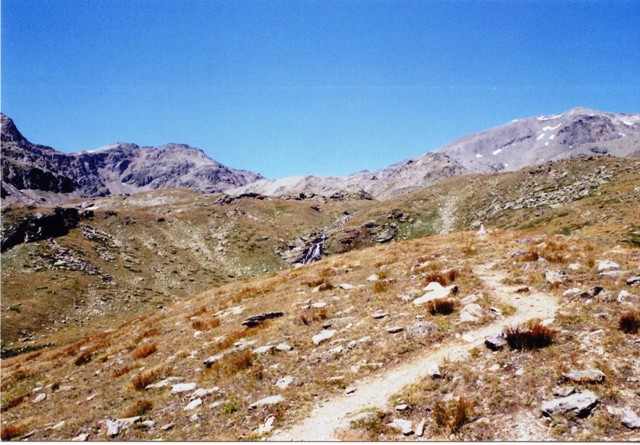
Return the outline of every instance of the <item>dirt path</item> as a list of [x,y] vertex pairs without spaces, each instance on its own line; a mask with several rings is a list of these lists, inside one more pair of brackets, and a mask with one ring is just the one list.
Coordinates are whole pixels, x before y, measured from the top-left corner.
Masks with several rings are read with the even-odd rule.
[[483,344],[487,337],[499,334],[505,325],[515,325],[533,318],[548,318],[554,316],[557,306],[554,296],[542,293],[528,294],[515,294],[516,288],[500,284],[504,274],[498,271],[491,270],[491,264],[474,267],[474,273],[481,278],[494,297],[517,308],[515,314],[503,318],[487,326],[468,332],[474,338],[469,341],[461,340],[447,344],[434,351],[429,351],[407,363],[399,365],[385,373],[362,381],[356,386],[357,390],[353,394],[339,396],[316,407],[307,419],[286,432],[278,430],[268,439],[279,441],[337,441],[336,431],[349,427],[351,415],[364,408],[385,408],[390,397],[404,387],[417,381],[427,375],[426,371],[431,363],[439,364],[445,357],[450,361],[458,361],[464,359],[468,350]]
[[451,196],[453,197],[446,197],[447,201],[440,214],[441,218],[442,229],[440,230],[440,234],[448,233],[452,230],[455,219],[455,212],[459,198]]

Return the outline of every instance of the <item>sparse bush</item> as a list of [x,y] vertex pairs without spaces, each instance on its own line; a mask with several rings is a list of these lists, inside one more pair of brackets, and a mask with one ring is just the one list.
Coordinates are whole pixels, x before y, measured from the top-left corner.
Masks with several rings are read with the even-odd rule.
[[2,428],[0,436],[1,440],[4,441],[10,440],[16,437],[21,436],[24,432],[24,426],[15,424],[11,424],[3,427]]
[[237,411],[238,411],[238,407],[236,403],[232,402],[225,402],[221,407],[221,411],[226,414],[231,414]]
[[383,280],[379,280],[374,283],[374,293],[382,293],[387,291],[389,287],[389,285],[388,281]]
[[454,434],[460,430],[464,424],[468,422],[473,413],[473,406],[472,402],[461,396],[459,399],[450,401],[448,405],[446,405],[441,401],[436,401],[432,411],[433,418],[438,428],[443,429],[447,429]]
[[153,406],[151,402],[145,399],[146,400],[140,400],[123,412],[122,417],[127,418],[131,417],[142,416],[148,412],[152,410]]
[[197,330],[203,331],[208,329],[218,327],[220,324],[220,319],[216,317],[213,318],[208,320],[203,320],[197,319],[192,321],[192,327]]
[[130,367],[132,366],[126,365],[121,368],[117,369],[113,371],[112,376],[115,378],[119,377],[129,372],[134,368]]
[[133,387],[137,390],[144,390],[146,386],[156,381],[161,375],[160,369],[151,369],[141,373],[136,376],[132,379],[132,383]]
[[636,334],[640,329],[640,313],[635,311],[631,311],[623,314],[619,321],[619,329],[626,333],[632,334]]
[[327,308],[311,308],[304,311],[299,317],[300,322],[306,326],[307,326],[316,321],[322,321],[328,319]]
[[155,344],[148,344],[135,349],[132,353],[132,357],[135,359],[141,359],[146,357],[157,351],[157,348]]
[[230,376],[235,374],[252,366],[253,364],[254,354],[250,351],[246,350],[241,352],[226,355],[220,360],[212,365],[211,370],[218,373],[218,375],[226,376]]
[[161,333],[160,329],[156,328],[152,328],[145,331],[137,337],[136,337],[135,341],[138,342],[145,338],[146,338],[158,335]]
[[187,313],[186,319],[189,320],[193,317],[195,317],[202,314],[203,313],[207,312],[207,310],[206,306],[203,305],[194,310],[188,314]]
[[460,273],[458,269],[449,269],[444,271],[438,272],[434,272],[427,276],[424,280],[424,284],[428,284],[432,282],[437,282],[443,286],[447,286],[453,282],[459,277]]
[[457,303],[455,300],[444,298],[429,301],[428,310],[431,315],[448,315],[452,313],[457,305]]
[[502,331],[509,345],[513,349],[529,349],[542,348],[548,346],[552,343],[556,333],[556,331],[543,325],[537,322],[526,325],[521,325],[514,327],[507,327]]

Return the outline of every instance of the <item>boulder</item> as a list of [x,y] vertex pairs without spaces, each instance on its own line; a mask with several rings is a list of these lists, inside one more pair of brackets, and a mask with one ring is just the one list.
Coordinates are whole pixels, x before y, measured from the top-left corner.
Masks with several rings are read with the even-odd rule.
[[467,304],[461,309],[460,314],[460,321],[465,322],[469,322],[476,321],[482,317],[482,309],[480,305],[473,303]]
[[176,384],[172,386],[171,394],[175,394],[185,392],[192,391],[196,389],[196,383],[179,383],[181,384]]
[[627,285],[632,285],[638,283],[640,283],[640,275],[636,275],[638,276],[634,276],[627,279],[626,282]]
[[640,417],[630,408],[617,408],[608,406],[607,410],[609,414],[620,416],[621,423],[628,428],[632,429],[636,429],[640,428]]
[[394,228],[389,227],[380,232],[377,237],[376,240],[377,243],[385,243],[390,241],[396,237],[397,235],[397,230],[393,229]]
[[567,373],[563,373],[563,378],[572,382],[573,383],[600,383],[604,382],[605,378],[605,374],[601,371],[597,369],[586,369],[588,370],[576,371],[572,371]]
[[565,397],[569,396],[574,393],[575,393],[576,388],[572,386],[566,386],[562,387],[555,387],[553,390],[553,394],[556,396],[561,397]]
[[202,404],[203,403],[202,399],[198,398],[196,399],[191,401],[188,405],[183,408],[183,410],[187,411],[188,410],[192,410],[196,408]]
[[420,321],[415,323],[407,328],[407,334],[412,337],[419,338],[423,338],[429,335],[432,325],[428,322]]
[[588,390],[583,392],[545,402],[541,406],[542,414],[546,416],[552,416],[557,414],[565,416],[577,416],[583,418],[588,416],[598,403],[598,398],[593,392]]
[[507,342],[505,338],[499,335],[498,336],[494,336],[490,337],[485,340],[485,344],[490,350],[495,351],[503,349]]
[[[431,288],[425,294],[418,298],[413,301],[414,306],[419,306],[423,305],[428,302],[437,299],[447,297],[451,292],[455,292],[458,287],[454,285],[443,287],[438,284],[439,288],[435,287]],[[428,288],[434,283],[431,283],[426,287]]]
[[387,424],[390,427],[399,430],[403,435],[408,436],[414,433],[413,426],[412,422],[408,420],[402,419],[394,419],[393,421]]
[[140,421],[142,417],[138,416],[133,417],[118,419],[111,419],[104,422],[107,427],[107,435],[110,437],[115,437],[121,432],[127,429],[132,425]]
[[206,367],[209,368],[215,363],[222,359],[224,357],[225,353],[220,353],[215,355],[208,358],[203,362]]
[[619,270],[621,266],[617,263],[613,261],[609,260],[597,260],[597,266],[598,272],[600,272],[608,270]]
[[265,313],[250,317],[243,321],[242,325],[249,327],[253,327],[257,326],[261,324],[265,321],[270,319],[282,317],[285,314],[282,312],[269,312]]
[[267,397],[259,400],[250,404],[249,409],[255,409],[261,406],[268,406],[277,404],[282,402],[286,399],[281,395],[275,395],[273,396]]
[[281,378],[274,385],[283,390],[288,388],[289,387],[290,387],[294,380],[294,377],[290,376],[285,376]]
[[318,345],[323,342],[331,338],[335,335],[337,331],[335,330],[324,330],[312,337],[312,340],[315,345]]
[[549,270],[544,272],[544,277],[547,282],[553,285],[561,284],[568,278],[566,272],[559,270]]

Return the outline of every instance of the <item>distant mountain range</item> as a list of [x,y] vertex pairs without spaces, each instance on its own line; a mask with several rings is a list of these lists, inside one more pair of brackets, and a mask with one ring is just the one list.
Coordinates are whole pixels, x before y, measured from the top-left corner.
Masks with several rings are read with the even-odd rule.
[[168,144],[157,147],[142,147],[127,143],[116,143],[95,150],[66,154],[49,147],[31,143],[20,133],[10,118],[2,114],[2,200],[6,203],[57,203],[71,198],[102,196],[166,188],[187,188],[210,192],[222,192],[233,195],[252,193],[275,196],[305,193],[329,196],[335,194],[386,199],[431,185],[445,178],[464,174],[512,171],[544,162],[563,159],[583,154],[596,154],[640,158],[640,114],[608,113],[581,108],[576,108],[562,114],[519,119],[498,127],[460,138],[439,149],[376,171],[356,173],[345,177],[310,175],[269,180],[258,173],[230,168],[211,159],[199,149],[181,144]]

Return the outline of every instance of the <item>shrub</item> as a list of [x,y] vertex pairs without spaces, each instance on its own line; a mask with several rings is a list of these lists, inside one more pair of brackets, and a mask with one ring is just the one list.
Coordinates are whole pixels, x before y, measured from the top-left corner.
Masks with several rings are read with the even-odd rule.
[[112,374],[112,377],[116,378],[121,376],[129,372],[133,369],[128,365],[126,365],[121,368],[114,370]]
[[148,400],[144,399],[146,400],[141,400],[136,403],[123,412],[122,417],[127,418],[132,417],[141,416],[145,414],[150,411],[153,407],[152,403]]
[[92,360],[92,352],[89,350],[83,352],[75,359],[74,363],[76,366],[80,366],[85,364]]
[[464,424],[468,422],[473,413],[473,406],[472,402],[461,396],[459,399],[450,401],[448,405],[446,405],[441,401],[437,401],[434,405],[432,412],[433,418],[438,428],[443,429],[447,428],[450,432],[455,434],[461,429]]
[[225,402],[221,407],[221,411],[226,414],[231,414],[239,410],[236,403],[232,402]]
[[0,411],[3,412],[15,407],[22,403],[26,397],[25,393],[20,395],[12,397],[3,398],[1,407]]
[[144,390],[146,386],[154,382],[159,378],[161,374],[160,369],[151,369],[151,370],[143,372],[139,374],[132,379],[132,383],[133,387],[137,390]]
[[623,314],[619,321],[619,329],[626,333],[632,334],[636,334],[640,329],[640,312],[631,311]]
[[326,320],[328,317],[326,308],[311,308],[303,312],[299,317],[300,322],[306,326],[309,325],[315,321],[319,321]]
[[552,343],[557,332],[537,322],[526,325],[521,325],[514,327],[507,327],[502,331],[509,345],[513,349],[529,349],[542,348],[548,346]]
[[142,346],[132,352],[132,357],[135,359],[141,359],[146,357],[157,351],[157,348],[155,344],[149,344]]
[[3,427],[2,428],[0,436],[2,441],[10,440],[23,434],[24,430],[24,426],[15,424],[11,424]]
[[197,319],[192,321],[192,326],[194,329],[202,331],[210,328],[214,328],[219,326],[220,324],[220,319],[216,317],[213,318],[209,320],[203,320]]
[[431,315],[446,315],[451,314],[454,310],[457,304],[455,300],[444,298],[436,299],[429,302],[428,309]]
[[425,278],[424,281],[425,284],[428,284],[432,282],[437,282],[443,286],[447,286],[453,282],[459,277],[460,273],[458,269],[449,269],[440,272],[436,272],[432,273]]
[[230,376],[239,372],[252,366],[254,357],[251,351],[246,350],[241,352],[226,355],[219,361],[212,365],[211,369],[220,375],[225,376]]
[[388,290],[388,282],[383,280],[379,281],[374,282],[374,293],[382,293]]
[[160,329],[156,328],[152,328],[145,331],[137,337],[136,337],[135,341],[138,342],[145,338],[146,338],[158,335],[161,333]]

